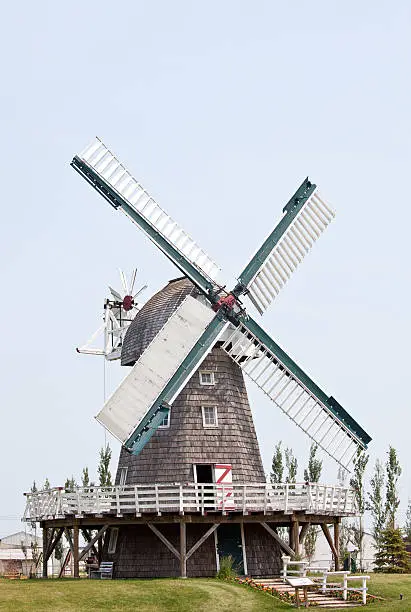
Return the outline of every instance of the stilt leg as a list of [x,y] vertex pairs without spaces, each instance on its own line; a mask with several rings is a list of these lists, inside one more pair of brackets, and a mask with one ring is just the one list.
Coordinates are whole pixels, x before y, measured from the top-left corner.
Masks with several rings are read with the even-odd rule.
[[339,571],[339,548],[340,528],[339,520],[338,518],[334,524],[334,546],[336,550],[337,554],[335,558],[335,571]]
[[74,550],[73,553],[73,574],[74,578],[79,578],[79,528],[77,524],[75,524],[73,528],[73,546]]
[[43,547],[42,568],[42,575],[43,579],[48,577],[47,566],[48,559],[47,558],[47,551],[49,542],[48,541],[48,529],[47,527],[43,527]]
[[187,578],[187,568],[186,545],[186,524],[183,520],[180,523],[180,574],[182,578]]

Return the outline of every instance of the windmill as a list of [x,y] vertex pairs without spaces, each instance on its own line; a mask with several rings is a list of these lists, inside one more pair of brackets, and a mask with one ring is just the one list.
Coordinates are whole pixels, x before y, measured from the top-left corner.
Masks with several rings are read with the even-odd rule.
[[[131,371],[96,417],[132,454],[139,454],[167,415],[173,402],[214,346],[223,339],[222,348],[263,391],[269,399],[342,467],[347,468],[359,449],[365,449],[371,438],[346,410],[333,397],[328,395],[314,382],[246,311],[241,298],[247,297],[261,315],[273,302],[296,268],[334,217],[334,212],[320,194],[317,186],[306,178],[284,208],[282,218],[240,274],[233,291],[226,291],[216,280],[219,267],[157,203],[101,141],[97,137],[83,152],[73,158],[71,164],[115,209],[124,213],[142,230],[195,286],[204,298],[205,303],[188,296],[137,361]],[[153,362],[159,365],[153,372]]]
[[[78,353],[104,356],[106,360],[111,361],[121,358],[121,349],[126,332],[129,326],[143,305],[136,300],[148,286],[143,286],[134,293],[134,289],[137,273],[137,269],[133,269],[129,284],[123,271],[119,269],[122,288],[118,291],[109,286],[110,297],[105,299],[103,307],[103,322],[84,345],[76,349]],[[94,342],[103,335],[103,348],[95,346]]]

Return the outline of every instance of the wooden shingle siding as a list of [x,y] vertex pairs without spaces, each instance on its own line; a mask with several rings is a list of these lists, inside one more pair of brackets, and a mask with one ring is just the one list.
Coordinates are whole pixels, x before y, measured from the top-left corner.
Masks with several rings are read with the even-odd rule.
[[[281,557],[283,554],[279,545],[265,529],[260,524],[244,523],[244,536],[246,548],[248,576],[267,576],[280,575],[282,566]],[[270,525],[273,529],[276,525]]]
[[[198,375],[194,375],[172,406],[170,428],[157,430],[153,437],[138,456],[133,456],[122,448],[118,467],[128,467],[127,484],[174,482],[193,482],[193,464],[202,463],[227,463],[232,465],[233,482],[264,482],[265,478],[253,421],[241,370],[221,348],[215,348],[205,361],[204,368],[215,372],[215,386],[204,386],[200,384]],[[217,406],[218,416],[218,427],[204,428],[201,407],[205,405]],[[119,485],[119,471],[115,483]]]

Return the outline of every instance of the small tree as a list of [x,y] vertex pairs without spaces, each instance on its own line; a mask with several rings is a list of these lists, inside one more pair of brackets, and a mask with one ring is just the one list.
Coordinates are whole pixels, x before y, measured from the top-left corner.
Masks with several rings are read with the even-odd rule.
[[388,459],[386,463],[386,474],[387,478],[386,483],[386,506],[385,510],[386,514],[387,526],[394,528],[395,526],[395,521],[396,513],[400,503],[397,486],[399,478],[402,472],[397,455],[396,450],[390,446],[388,453]]
[[363,522],[365,509],[366,509],[365,502],[364,480],[364,476],[369,457],[359,449],[354,461],[354,467],[353,476],[350,480],[350,485],[354,492],[357,509],[359,516],[358,521],[355,521],[351,526],[353,541],[359,552],[360,569],[363,570],[363,550],[364,528]]
[[384,494],[384,469],[381,461],[377,459],[375,463],[374,472],[373,476],[370,481],[370,486],[371,490],[368,494],[368,500],[366,504],[366,509],[371,512],[372,520],[372,533],[374,540],[374,545],[377,551],[380,551],[381,547],[381,541],[386,519],[386,512]]
[[82,476],[82,485],[83,487],[87,487],[90,486],[90,481],[89,476],[88,467],[84,467],[83,469]]
[[[304,472],[304,478],[306,482],[318,482],[320,478],[322,469],[322,461],[317,458],[316,455],[318,447],[315,443],[312,443],[310,447],[308,465]],[[315,553],[318,533],[317,528],[311,525],[308,530],[304,540],[304,550],[306,556],[311,563]]]
[[100,486],[112,487],[112,482],[110,468],[110,464],[112,453],[108,443],[105,448],[103,446],[100,451],[100,461],[98,466],[99,482]]
[[287,473],[286,480],[287,483],[295,483],[297,475],[298,463],[296,458],[291,448],[285,448],[285,461]]
[[411,543],[411,502],[409,499],[406,514],[406,518],[405,529],[404,529],[406,537],[409,543]]
[[45,482],[43,486],[43,490],[50,490],[51,486],[50,488],[50,483],[48,478],[46,476]]
[[64,487],[66,492],[72,492],[77,486],[76,480],[75,479],[73,475],[71,478],[68,477],[65,482],[65,483]]
[[410,557],[406,549],[405,543],[400,529],[389,526],[382,532],[381,539],[381,549],[376,553],[375,562],[376,567],[375,571],[379,572],[394,573],[406,573],[410,571]]
[[281,446],[282,442],[280,441],[275,447],[274,453],[272,461],[272,469],[270,477],[271,483],[275,484],[278,483],[282,483],[283,481],[284,466]]

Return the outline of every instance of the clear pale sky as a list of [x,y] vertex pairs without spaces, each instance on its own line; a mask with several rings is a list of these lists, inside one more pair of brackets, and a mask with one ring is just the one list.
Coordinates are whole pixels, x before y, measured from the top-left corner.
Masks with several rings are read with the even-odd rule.
[[[94,477],[104,431],[93,418],[103,403],[103,363],[100,358],[77,355],[75,349],[98,327],[107,284],[119,287],[118,268],[139,268],[138,281],[150,284],[146,299],[175,274],[173,267],[123,215],[118,214],[68,166],[71,158],[98,134],[170,214],[223,266],[223,278],[231,283],[277,220],[283,205],[308,174],[338,212],[336,218],[263,320],[263,326],[329,394],[335,396],[372,436],[370,465],[379,457],[384,459],[388,444],[396,446],[404,471],[401,481],[402,515],[411,494],[409,369],[410,335],[410,86],[410,2],[256,1],[194,2],[177,0],[142,2],[17,2],[3,5],[0,43],[2,60],[0,105],[2,201],[1,264],[2,298],[0,493],[0,537],[19,529],[24,505],[23,492],[48,477],[54,487],[73,474],[77,479],[86,464]],[[295,449],[303,471],[310,442],[256,389],[249,390],[267,473],[274,445],[280,439]],[[112,390],[126,372],[107,364],[108,390]],[[335,482],[337,469],[329,457],[324,459],[324,480]],[[117,460],[118,444],[113,440],[113,471]]]

